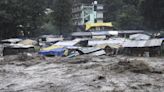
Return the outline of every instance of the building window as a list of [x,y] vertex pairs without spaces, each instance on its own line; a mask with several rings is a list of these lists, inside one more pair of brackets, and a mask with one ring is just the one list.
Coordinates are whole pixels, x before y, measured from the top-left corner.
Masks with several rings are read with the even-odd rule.
[[103,18],[103,13],[101,12],[97,12],[97,18]]
[[103,6],[97,6],[97,10],[103,10]]

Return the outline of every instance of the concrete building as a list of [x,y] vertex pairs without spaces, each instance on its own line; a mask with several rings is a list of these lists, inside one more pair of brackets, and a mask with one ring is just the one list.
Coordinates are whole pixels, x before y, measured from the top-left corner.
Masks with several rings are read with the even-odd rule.
[[74,0],[73,4],[74,3],[72,10],[72,19],[73,25],[79,26],[84,25],[87,23],[90,23],[103,22],[103,10],[104,8],[102,4],[98,4],[97,1],[92,2],[94,3],[89,3],[91,4],[81,2],[81,0]]

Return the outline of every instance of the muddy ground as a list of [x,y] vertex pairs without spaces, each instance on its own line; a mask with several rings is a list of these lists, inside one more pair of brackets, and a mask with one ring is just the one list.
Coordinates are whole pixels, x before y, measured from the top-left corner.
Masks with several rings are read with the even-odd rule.
[[85,56],[80,56],[72,59],[56,57],[50,58],[32,55],[33,56],[19,55],[14,56],[0,57],[0,92],[164,92],[164,58],[150,58],[132,57],[118,56],[114,57],[104,56],[97,57]]

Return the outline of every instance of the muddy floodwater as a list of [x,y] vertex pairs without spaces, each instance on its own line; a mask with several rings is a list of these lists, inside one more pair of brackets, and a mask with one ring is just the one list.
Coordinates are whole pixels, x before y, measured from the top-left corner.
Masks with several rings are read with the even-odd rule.
[[27,57],[23,58],[22,56],[15,56],[0,57],[0,92],[164,92],[164,58],[152,58],[132,57],[118,56],[114,57],[104,56],[97,57],[85,56],[81,56],[70,59],[66,58],[55,57],[51,58],[35,56]]

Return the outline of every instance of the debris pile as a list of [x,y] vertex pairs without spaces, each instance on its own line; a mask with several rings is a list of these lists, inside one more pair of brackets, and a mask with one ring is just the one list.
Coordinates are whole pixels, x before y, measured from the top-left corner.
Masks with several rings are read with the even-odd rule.
[[[46,50],[42,49],[39,53],[39,54],[46,55],[63,56],[72,58],[77,56],[87,54],[95,56],[109,55],[111,56],[120,54],[127,55],[140,56],[147,57],[160,56],[162,55],[163,47],[163,39],[158,38],[154,38],[150,35],[143,32],[142,33],[139,31],[120,31],[122,32],[116,31],[103,31],[99,32],[76,32],[72,34],[72,35],[74,39],[72,40],[65,40],[59,41],[53,44],[46,48],[52,48],[48,50]],[[102,35],[106,37],[101,39]],[[122,35],[124,35],[127,37],[122,37]]]
[[[103,31],[97,32],[78,32],[72,33],[72,38],[74,39],[66,40],[61,36],[48,35],[44,35],[36,39],[30,40],[32,39],[9,39],[3,40],[1,41],[3,49],[4,50],[0,50],[1,53],[2,51],[4,56],[8,55],[12,55],[22,53],[28,53],[37,52],[41,55],[46,56],[54,56],[67,57],[72,58],[81,55],[85,55],[100,56],[105,55],[109,56],[122,55],[126,55],[141,56],[146,57],[161,56],[164,49],[162,48],[164,47],[163,40],[162,38],[154,38],[150,35],[146,33],[139,31]],[[102,35],[104,37],[106,37],[101,39]]]

